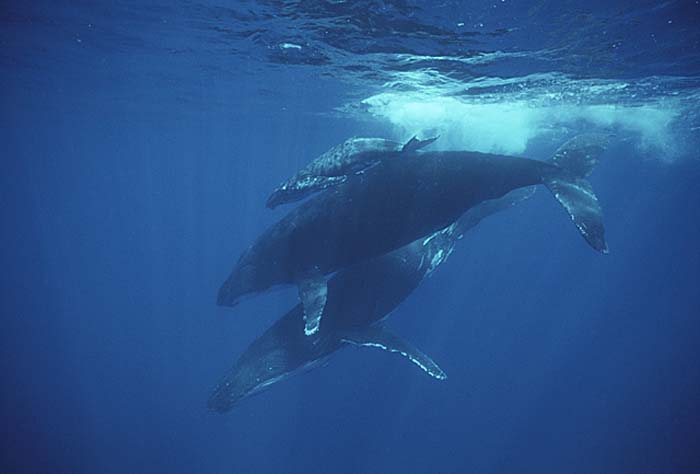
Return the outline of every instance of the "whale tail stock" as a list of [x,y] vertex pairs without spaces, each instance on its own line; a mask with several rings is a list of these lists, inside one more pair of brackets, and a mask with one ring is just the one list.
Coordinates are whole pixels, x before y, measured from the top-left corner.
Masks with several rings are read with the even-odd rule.
[[557,169],[543,178],[543,183],[552,193],[557,200],[564,208],[586,241],[596,250],[602,253],[608,253],[608,247],[605,238],[601,207],[592,187],[586,178],[590,175],[600,156],[607,147],[609,137],[601,134],[582,134],[573,138],[560,147],[550,161]]

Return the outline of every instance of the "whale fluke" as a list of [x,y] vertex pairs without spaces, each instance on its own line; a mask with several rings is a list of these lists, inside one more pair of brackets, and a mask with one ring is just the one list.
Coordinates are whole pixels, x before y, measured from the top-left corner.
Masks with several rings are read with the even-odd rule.
[[397,353],[405,357],[415,364],[429,375],[439,380],[444,380],[448,377],[445,372],[427,355],[398,336],[378,326],[373,326],[352,331],[349,331],[342,336],[341,340],[346,343],[358,346],[367,347],[376,347],[393,353]]
[[591,174],[601,155],[609,145],[610,135],[599,133],[587,133],[578,135],[570,139],[557,149],[550,162],[566,172],[558,176],[544,179],[544,184],[553,194],[567,212],[583,237],[594,249],[606,254],[609,250],[605,240],[601,206],[590,183],[585,179]]
[[559,147],[552,157],[551,161],[558,166],[565,169],[574,175],[583,178],[588,177],[599,160],[600,155],[607,149],[610,139],[610,135],[599,133],[586,133],[575,136]]
[[583,178],[569,177],[571,178],[557,177],[545,179],[544,184],[552,193],[557,200],[565,209],[583,237],[594,249],[605,254],[609,252],[605,238],[601,207],[590,183]]

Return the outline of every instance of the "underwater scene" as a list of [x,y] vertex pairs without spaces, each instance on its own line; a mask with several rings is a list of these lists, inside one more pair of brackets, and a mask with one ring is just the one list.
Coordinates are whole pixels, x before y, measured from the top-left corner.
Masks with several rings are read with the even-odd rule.
[[700,0],[435,0],[231,0],[141,1],[31,0],[0,3],[1,280],[0,391],[1,473],[459,474],[464,473],[699,473],[700,465]]

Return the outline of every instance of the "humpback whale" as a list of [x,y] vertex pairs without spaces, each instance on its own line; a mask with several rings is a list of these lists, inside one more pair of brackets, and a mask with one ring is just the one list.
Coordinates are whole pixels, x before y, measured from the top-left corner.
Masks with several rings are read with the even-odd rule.
[[303,316],[304,308],[300,302],[253,342],[235,363],[210,396],[208,403],[210,409],[220,412],[227,412],[240,401],[290,376],[315,367],[333,353],[347,346],[377,348],[401,355],[435,379],[444,380],[448,376],[429,356],[384,327],[383,321],[397,306],[407,298],[426,276],[430,274],[449,257],[457,240],[484,217],[509,207],[531,195],[532,188],[514,191],[500,199],[483,203],[470,211],[457,222],[424,239],[420,239],[390,253],[343,269],[329,279],[324,323],[311,343],[304,331]]
[[[361,263],[338,272],[328,283],[328,296],[325,309],[324,324],[311,343],[304,331],[302,304],[298,304],[251,344],[210,396],[208,405],[212,410],[223,412],[230,410],[235,403],[303,369],[312,368],[332,353],[347,345],[353,345],[382,348],[405,356],[430,375],[438,379],[446,378],[444,372],[426,355],[402,339],[376,324],[395,308],[409,294],[415,289],[427,271],[430,258],[428,247],[424,251],[419,241],[392,253]],[[433,245],[435,251],[442,250]]]
[[[233,306],[243,295],[263,291],[278,284],[297,284],[303,306],[306,335],[318,332],[327,297],[326,275],[340,269],[395,250],[415,240],[429,235],[449,225],[470,209],[485,201],[499,198],[516,189],[541,184],[545,185],[565,209],[584,238],[595,249],[607,254],[600,206],[591,186],[585,178],[592,168],[591,160],[581,159],[579,173],[573,173],[561,164],[568,158],[563,156],[547,162],[517,157],[470,152],[434,152],[409,149],[383,152],[383,158],[366,171],[311,198],[290,212],[265,232],[242,254],[230,275],[219,290],[217,301],[219,305]],[[401,159],[388,159],[397,154],[401,154]]]
[[397,157],[405,153],[420,149],[434,142],[438,137],[421,140],[414,136],[403,145],[398,142],[377,138],[361,138],[353,137],[332,148],[314,160],[292,177],[275,189],[268,199],[266,205],[269,208],[299,200],[315,192],[343,183],[353,174],[360,174],[387,157]]
[[[433,378],[440,380],[448,377],[430,357],[386,329],[384,322],[387,316],[408,297],[424,278],[432,273],[451,253],[457,240],[486,217],[509,208],[533,195],[534,187],[529,187],[512,191],[502,198],[486,201],[470,209],[456,222],[424,239],[420,239],[390,253],[341,270],[329,280],[323,326],[319,330],[312,344],[304,332],[302,304],[298,304],[253,342],[237,360],[209,397],[208,405],[213,411],[227,412],[242,400],[290,376],[314,367],[340,349],[350,346],[377,348],[402,355]],[[600,135],[579,135],[566,143],[555,153],[553,160],[580,177],[587,175],[605,148],[607,139]]]

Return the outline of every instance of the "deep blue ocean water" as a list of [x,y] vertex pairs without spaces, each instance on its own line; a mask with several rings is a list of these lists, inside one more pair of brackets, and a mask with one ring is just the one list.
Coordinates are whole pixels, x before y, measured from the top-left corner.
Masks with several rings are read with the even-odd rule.
[[[546,473],[700,473],[700,40],[699,1],[308,1],[3,2],[0,6],[1,280],[1,473]],[[259,295],[230,310],[216,306],[216,292],[241,252],[265,229],[288,211],[263,207],[269,191],[312,159],[350,136],[373,136],[405,141],[413,135],[440,135],[438,149],[473,150],[547,159],[565,139],[588,130],[615,134],[591,179],[603,207],[610,255],[590,250],[550,195],[541,189],[530,200],[485,221],[465,236],[451,257],[394,312],[386,324],[431,355],[450,376],[444,383],[431,379],[400,358],[372,350],[351,348],[338,352],[325,366],[281,382],[223,415],[207,410],[209,391],[250,342],[298,301],[294,288]]]

